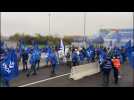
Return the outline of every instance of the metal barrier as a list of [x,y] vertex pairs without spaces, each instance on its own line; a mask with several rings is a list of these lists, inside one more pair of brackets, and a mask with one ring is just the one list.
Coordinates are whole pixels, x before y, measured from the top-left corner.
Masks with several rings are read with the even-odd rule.
[[87,76],[93,75],[100,72],[100,68],[98,62],[93,62],[95,63],[91,63],[77,66],[72,67],[71,71],[70,78],[74,80],[78,80],[83,78]]

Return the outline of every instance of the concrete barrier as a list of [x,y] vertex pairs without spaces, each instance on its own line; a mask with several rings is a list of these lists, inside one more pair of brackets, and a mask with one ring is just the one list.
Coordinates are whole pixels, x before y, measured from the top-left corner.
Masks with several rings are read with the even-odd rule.
[[84,78],[84,77],[92,75],[97,73],[101,71],[100,70],[98,62],[93,63],[87,64],[86,64],[72,67],[71,71],[70,78],[74,80],[78,80]]

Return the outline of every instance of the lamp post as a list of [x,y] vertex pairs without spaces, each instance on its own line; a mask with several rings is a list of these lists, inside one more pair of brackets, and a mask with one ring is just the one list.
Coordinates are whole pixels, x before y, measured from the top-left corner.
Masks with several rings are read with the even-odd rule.
[[83,42],[86,47],[86,12],[84,12],[84,35]]
[[50,33],[50,21],[51,13],[48,14],[49,18],[49,35]]

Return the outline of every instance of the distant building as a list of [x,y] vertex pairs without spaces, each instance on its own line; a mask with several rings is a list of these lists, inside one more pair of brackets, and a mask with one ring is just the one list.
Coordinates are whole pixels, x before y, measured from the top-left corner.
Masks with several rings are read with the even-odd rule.
[[89,37],[78,36],[74,36],[73,39],[72,46],[77,47],[86,47],[88,45]]
[[114,47],[115,46],[119,46],[119,48],[122,44],[123,45],[130,40],[131,40],[132,43],[133,41],[133,29],[115,29],[117,30],[111,29],[111,31],[109,31],[109,32],[104,38],[104,45],[108,47],[109,46]]

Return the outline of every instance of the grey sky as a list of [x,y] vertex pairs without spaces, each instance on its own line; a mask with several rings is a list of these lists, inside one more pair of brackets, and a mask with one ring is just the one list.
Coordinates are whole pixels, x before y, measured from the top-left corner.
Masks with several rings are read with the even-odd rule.
[[[49,32],[49,20],[48,13],[50,12],[2,12],[2,16],[1,25],[2,35],[7,36],[11,35],[17,32],[21,33],[24,32],[25,32],[29,34],[33,34],[37,32],[42,34],[43,35],[48,34]],[[101,28],[133,28],[133,19],[132,12],[87,12],[86,23],[86,35],[89,35],[89,33],[95,33]],[[82,12],[51,12],[51,34],[73,35],[83,35],[83,33],[84,13]]]

